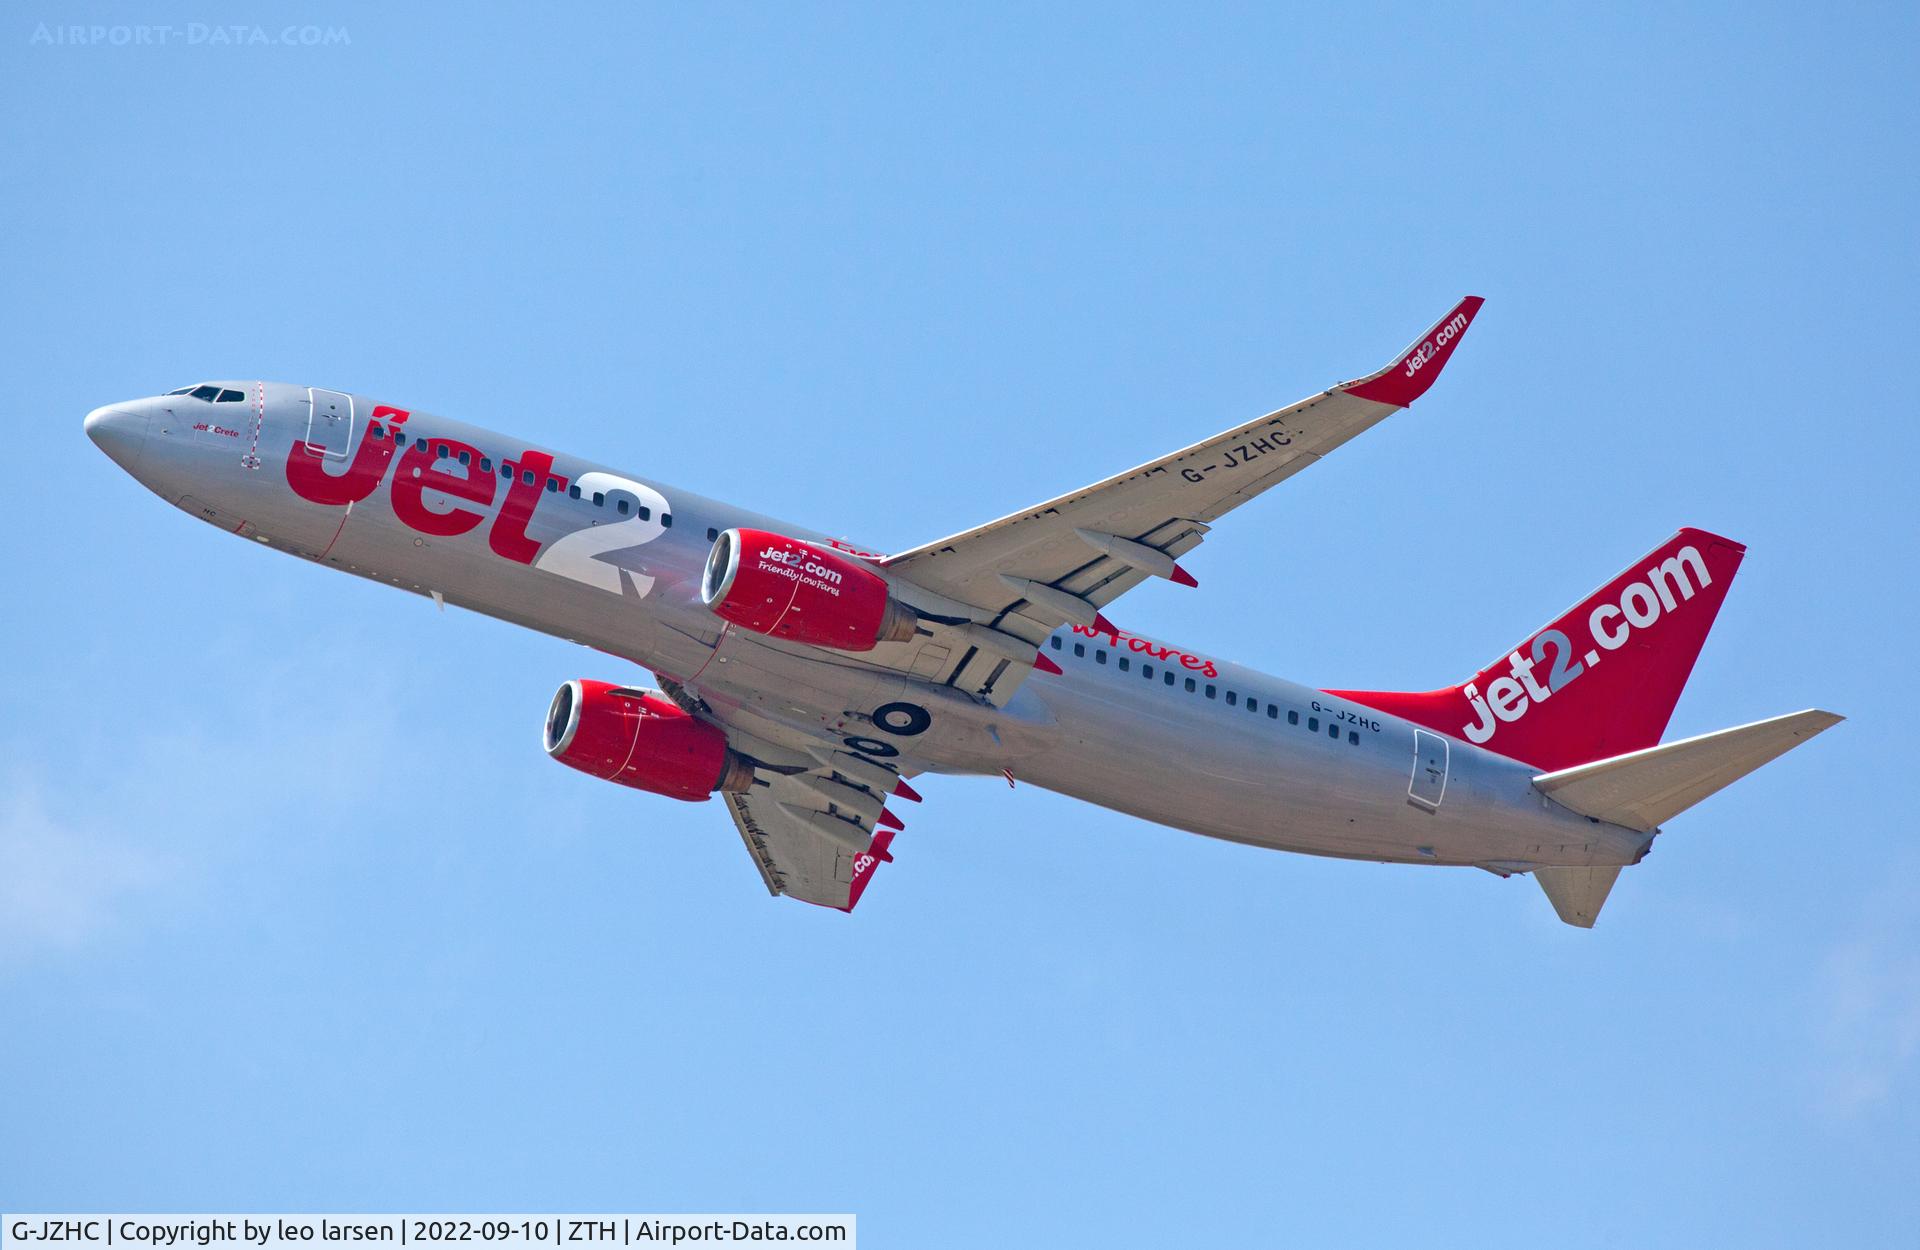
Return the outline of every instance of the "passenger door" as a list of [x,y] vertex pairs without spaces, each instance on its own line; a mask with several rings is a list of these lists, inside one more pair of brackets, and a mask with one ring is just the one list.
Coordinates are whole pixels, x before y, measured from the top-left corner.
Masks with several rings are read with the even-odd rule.
[[1408,791],[1408,802],[1429,811],[1436,811],[1442,802],[1447,782],[1450,752],[1448,740],[1443,736],[1416,728],[1413,768]]
[[354,407],[352,397],[343,393],[309,387],[310,417],[306,441],[312,453],[320,455],[324,459],[344,459],[350,447],[354,421]]

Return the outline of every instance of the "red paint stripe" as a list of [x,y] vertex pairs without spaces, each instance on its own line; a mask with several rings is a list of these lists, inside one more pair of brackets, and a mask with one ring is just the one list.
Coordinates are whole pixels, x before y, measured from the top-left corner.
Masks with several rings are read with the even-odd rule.
[[349,502],[334,535],[318,558],[325,559],[330,553],[344,529],[347,520],[350,516],[353,504]]

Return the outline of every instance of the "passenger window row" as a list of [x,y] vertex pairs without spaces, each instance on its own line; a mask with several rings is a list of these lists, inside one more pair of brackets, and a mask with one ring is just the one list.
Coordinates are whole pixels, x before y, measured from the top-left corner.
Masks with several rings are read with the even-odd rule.
[[[1208,700],[1223,700],[1228,707],[1244,706],[1248,712],[1256,715],[1263,711],[1268,720],[1279,720],[1280,708],[1270,699],[1263,704],[1256,696],[1248,695],[1243,698],[1238,691],[1228,689],[1223,692],[1216,683],[1208,682],[1203,685],[1193,676],[1181,677],[1174,669],[1163,665],[1157,675],[1164,686],[1181,688],[1188,693],[1203,693]],[[1121,672],[1130,672],[1135,664],[1132,656],[1115,653],[1113,664]],[[1097,665],[1109,665],[1108,648],[1095,646],[1092,658]],[[1138,667],[1143,678],[1151,682],[1156,676],[1155,665],[1142,661]],[[1326,725],[1327,736],[1336,741],[1342,736],[1339,724],[1329,719]],[[1072,645],[1072,654],[1077,658],[1087,658],[1088,645],[1076,640]],[[1305,723],[1309,732],[1320,733],[1321,721],[1320,716],[1308,716]],[[1286,723],[1297,726],[1302,723],[1298,710],[1286,710]],[[1053,650],[1065,650],[1064,638],[1056,634],[1048,641]],[[1350,746],[1361,742],[1357,731],[1347,730],[1345,735]]]
[[[464,450],[455,453],[448,444],[416,437],[415,444],[430,446],[435,457],[441,459],[455,458],[463,466],[472,464],[471,452]],[[524,485],[533,485],[537,481],[535,470],[520,468],[510,461],[502,461],[497,465],[501,480],[512,481],[517,471]],[[389,431],[377,422],[369,423],[368,436],[376,440],[390,439],[396,447],[404,447],[409,443],[406,431],[396,430]],[[578,484],[569,484],[566,492],[569,498],[589,502],[596,507],[605,507],[609,500],[604,492],[583,493]],[[618,513],[623,516],[634,513],[636,506],[633,500],[617,497],[613,502]],[[545,490],[549,493],[559,493],[561,479],[548,475],[545,480]],[[485,473],[495,472],[495,466],[490,456],[479,457],[478,468]],[[652,519],[651,507],[637,504],[637,517],[642,520]],[[672,528],[673,514],[662,512],[660,522],[663,528]]]

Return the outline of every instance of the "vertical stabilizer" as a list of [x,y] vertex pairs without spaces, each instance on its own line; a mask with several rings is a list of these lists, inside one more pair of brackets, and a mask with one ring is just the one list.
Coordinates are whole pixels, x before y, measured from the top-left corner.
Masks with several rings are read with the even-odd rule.
[[1455,687],[1425,692],[1329,691],[1550,772],[1649,747],[1660,739],[1745,551],[1740,543],[1690,527],[1634,562],[1599,590]]

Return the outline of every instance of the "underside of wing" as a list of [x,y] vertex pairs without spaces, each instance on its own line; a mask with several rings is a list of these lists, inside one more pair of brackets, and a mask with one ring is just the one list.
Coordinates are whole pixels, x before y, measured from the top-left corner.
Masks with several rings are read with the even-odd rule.
[[849,912],[856,905],[879,864],[893,860],[889,849],[895,831],[884,829],[875,834],[861,835],[868,844],[857,851],[847,840],[815,826],[764,791],[726,795],[727,808],[770,893]]
[[888,807],[896,799],[919,802],[920,796],[901,774],[898,764],[851,751],[840,741],[779,726],[753,714],[738,703],[705,697],[698,689],[662,677],[662,688],[686,713],[725,729],[730,747],[749,762],[753,777],[744,790],[724,794],[728,811],[769,892],[849,912],[859,900],[880,864],[892,862],[891,843],[905,823]]

